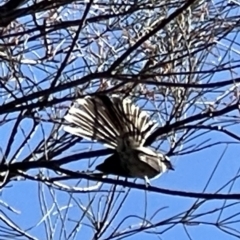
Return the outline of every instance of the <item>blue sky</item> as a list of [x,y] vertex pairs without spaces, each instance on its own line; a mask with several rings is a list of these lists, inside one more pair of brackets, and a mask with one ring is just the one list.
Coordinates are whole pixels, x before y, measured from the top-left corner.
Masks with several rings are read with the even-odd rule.
[[[10,182],[6,187],[1,189],[0,216],[1,239],[12,239],[12,237],[5,235],[6,225],[2,219],[7,217],[22,229],[26,230],[35,239],[91,239],[93,235],[93,218],[100,220],[105,213],[104,208],[111,203],[111,192],[106,192],[114,186],[104,183],[98,192],[85,193],[73,193],[54,189],[36,181],[25,180]],[[183,219],[184,214],[199,200],[191,198],[160,194],[117,186],[113,199],[116,201],[110,212],[107,221],[110,226],[106,232],[100,239],[105,239],[116,227],[118,232],[124,232],[130,228],[133,230],[146,223],[146,219],[153,224],[162,223],[158,227],[148,230],[156,234],[142,233],[132,235],[127,239],[164,239],[173,240],[177,238],[181,240],[190,239],[189,234],[193,240],[210,239],[230,240],[235,238],[219,230],[214,223],[223,221],[225,231],[230,226],[233,232],[239,228],[239,216],[231,217],[239,212],[238,201],[209,200],[203,203],[191,213],[191,220],[192,224],[179,224],[179,218]],[[207,149],[189,154],[170,156],[176,171],[167,172],[152,182],[152,185],[162,188],[190,192],[202,192],[215,193],[225,184],[234,178],[238,173],[240,165],[238,157],[240,153],[239,143],[225,134],[213,131],[195,138],[182,146],[182,152],[189,146],[201,143],[208,140],[208,144],[218,142],[222,143]],[[16,158],[17,162],[25,159],[43,139],[50,135],[52,130],[56,131],[51,141],[57,141],[64,133],[61,126],[53,124],[50,120],[56,118],[62,118],[70,102],[66,101],[55,110],[50,108],[37,112],[42,120],[36,129],[32,129],[33,123],[32,119],[26,118],[20,123],[12,143],[9,160],[30,132],[31,136],[23,149]],[[117,56],[109,54],[107,44],[101,49],[97,48],[98,43],[92,43],[90,48],[83,48],[87,44],[80,39],[76,48],[74,61],[70,62],[61,75],[61,83],[75,80],[96,69],[95,67],[83,68],[86,62],[94,64],[97,58],[93,55],[102,53],[101,58],[111,61]],[[239,37],[237,32],[228,35],[209,53],[206,64],[200,70],[212,69],[212,64],[217,65],[226,62],[231,62],[233,66],[238,64]],[[44,61],[44,67],[40,64],[22,64],[21,69],[24,75],[21,87],[27,87],[29,82],[23,80],[27,77],[37,83],[41,82],[41,89],[48,88],[51,76],[62,64],[65,54],[60,54],[53,58],[55,62]],[[222,88],[211,92],[207,92],[201,100],[188,110],[183,118],[198,114],[207,102],[211,103],[224,94],[227,88]],[[11,121],[0,126],[0,133],[1,139],[0,148],[2,156],[6,148],[12,129],[18,115],[14,113],[7,116]],[[227,126],[228,130],[239,136],[240,132],[237,121],[240,114],[236,111],[219,118],[211,119],[209,125],[224,125],[226,120],[236,120],[232,126]],[[93,170],[95,165],[104,160],[105,156],[90,160],[86,159],[74,162],[63,167],[76,171]],[[78,143],[54,159],[59,159],[67,155],[103,148],[98,144],[84,141]],[[221,71],[210,78],[208,74],[201,74],[199,78],[204,83],[231,79],[240,75],[237,67],[234,73],[230,71]],[[40,38],[35,41],[27,42],[27,46],[32,50],[22,56],[26,59],[36,59],[45,56],[42,49],[37,46],[42,43]],[[50,38],[61,36],[62,41],[56,42],[53,48],[61,50],[70,43],[69,32],[62,30],[57,36],[49,35]],[[77,179],[62,182],[70,187],[87,187],[96,185],[96,182]],[[239,193],[239,181],[237,177],[235,182],[227,185],[220,193]],[[95,26],[89,24],[82,32],[104,32],[104,26],[95,24]],[[65,9],[61,13],[62,19],[67,20],[79,18],[79,13],[76,9],[75,14],[67,15],[69,10]],[[28,174],[35,175],[40,173],[46,176],[54,176],[52,172],[42,169],[29,171]],[[94,92],[99,82],[98,78],[89,85],[86,92]],[[161,146],[161,150],[167,152],[169,148],[170,136]],[[116,35],[109,40],[116,47],[124,42],[124,38],[118,43]],[[2,63],[0,73],[4,76],[8,67]],[[31,157],[36,160],[46,153],[43,151]],[[19,212],[14,213],[3,205],[4,202]],[[224,98],[224,103],[230,103],[233,93]],[[14,80],[7,85],[13,91],[16,83]],[[152,102],[143,107],[149,110],[154,109]],[[68,91],[63,91],[54,96],[59,97],[66,95]],[[223,44],[235,51],[229,51],[225,56],[226,50]],[[180,71],[188,70],[187,62],[185,66],[181,66]],[[4,100],[10,101],[1,93],[1,105]],[[156,113],[153,119],[163,122]],[[235,43],[231,46],[228,39],[234,39]],[[30,21],[32,17],[28,17],[19,21]],[[239,14],[238,9],[232,12],[233,16]],[[105,69],[108,65],[104,63],[99,70]],[[117,55],[121,55],[125,48],[121,48]],[[143,105],[146,101],[140,100],[138,104]],[[225,104],[217,106],[220,110]],[[162,105],[156,104],[161,111]],[[37,86],[31,91],[38,91]],[[141,179],[136,183],[144,183]],[[51,226],[53,230],[45,230]],[[131,70],[136,73],[138,68]],[[115,213],[120,205],[120,211]],[[137,60],[143,55],[139,54]],[[145,64],[141,62],[138,67]],[[120,29],[116,34],[121,34]],[[2,114],[0,120],[4,120]],[[109,222],[112,217],[114,221]],[[147,86],[152,90],[152,86]],[[78,231],[73,230],[78,227]]]

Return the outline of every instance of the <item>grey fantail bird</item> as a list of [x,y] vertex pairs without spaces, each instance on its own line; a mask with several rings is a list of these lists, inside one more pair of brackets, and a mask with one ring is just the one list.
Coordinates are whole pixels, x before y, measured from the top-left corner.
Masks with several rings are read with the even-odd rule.
[[128,99],[122,99],[118,97],[109,97],[105,95],[101,95],[97,96],[85,96],[87,97],[77,99],[74,105],[69,110],[65,118],[70,125],[64,127],[64,130],[71,134],[79,136],[86,139],[96,141],[103,144],[108,148],[113,149],[115,152],[102,163],[96,167],[96,169],[106,174],[112,174],[125,177],[139,178],[143,178],[148,182],[148,178],[153,178],[169,169],[173,169],[173,168],[168,157],[162,153],[153,149],[153,148],[144,146],[146,139],[156,130],[157,124],[153,122],[148,114],[133,103]]

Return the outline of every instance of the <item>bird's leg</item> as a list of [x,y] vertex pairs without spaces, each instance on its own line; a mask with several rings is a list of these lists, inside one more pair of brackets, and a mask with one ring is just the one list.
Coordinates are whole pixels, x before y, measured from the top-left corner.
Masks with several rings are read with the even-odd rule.
[[150,186],[151,186],[149,178],[146,176],[144,176],[145,184],[146,188]]

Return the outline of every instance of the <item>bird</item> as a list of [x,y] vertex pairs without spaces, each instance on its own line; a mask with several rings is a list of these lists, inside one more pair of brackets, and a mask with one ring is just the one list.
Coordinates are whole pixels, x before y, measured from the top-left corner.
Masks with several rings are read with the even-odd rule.
[[96,166],[96,170],[106,174],[110,174],[128,178],[138,178],[145,179],[146,183],[150,184],[150,179],[154,178],[169,170],[174,170],[169,157],[153,148],[145,145],[146,139],[155,131],[158,126],[156,122],[152,120],[148,113],[132,102],[130,98],[124,98],[114,95],[110,96],[104,95],[87,95],[86,97],[77,98],[64,117],[67,123],[63,129],[70,134],[89,140],[103,144],[106,147],[113,150],[113,154],[104,160],[104,162]]

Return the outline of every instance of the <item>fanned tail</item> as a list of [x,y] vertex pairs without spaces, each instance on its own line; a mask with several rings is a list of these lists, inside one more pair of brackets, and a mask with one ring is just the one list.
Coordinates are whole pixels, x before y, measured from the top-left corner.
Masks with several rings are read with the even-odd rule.
[[135,145],[142,146],[144,144],[149,135],[151,135],[157,127],[157,124],[151,120],[151,119],[147,112],[142,110],[129,99],[119,100],[121,99],[117,98],[113,97],[114,106],[115,106],[117,112],[122,112],[122,118],[123,132],[128,135],[129,138],[137,144]]
[[75,104],[70,108],[68,113],[64,118],[72,125],[64,127],[64,130],[74,135],[82,137],[86,139],[100,142],[109,148],[116,149],[121,139],[127,137],[136,144],[134,145],[142,146],[149,135],[155,130],[157,125],[151,120],[149,115],[144,111],[142,110],[128,99],[121,99],[118,97],[114,97],[110,98],[105,95],[100,95],[98,96],[88,96],[84,98],[77,99]]
[[117,148],[117,143],[116,138],[119,134],[118,130],[115,125],[114,121],[113,121],[107,106],[104,103],[99,97],[94,97],[89,96],[77,99],[74,105],[70,108],[68,113],[65,117],[65,120],[71,124],[70,126],[65,126],[64,130],[70,133],[84,138],[90,140],[97,141],[103,144],[107,147],[113,149]]

